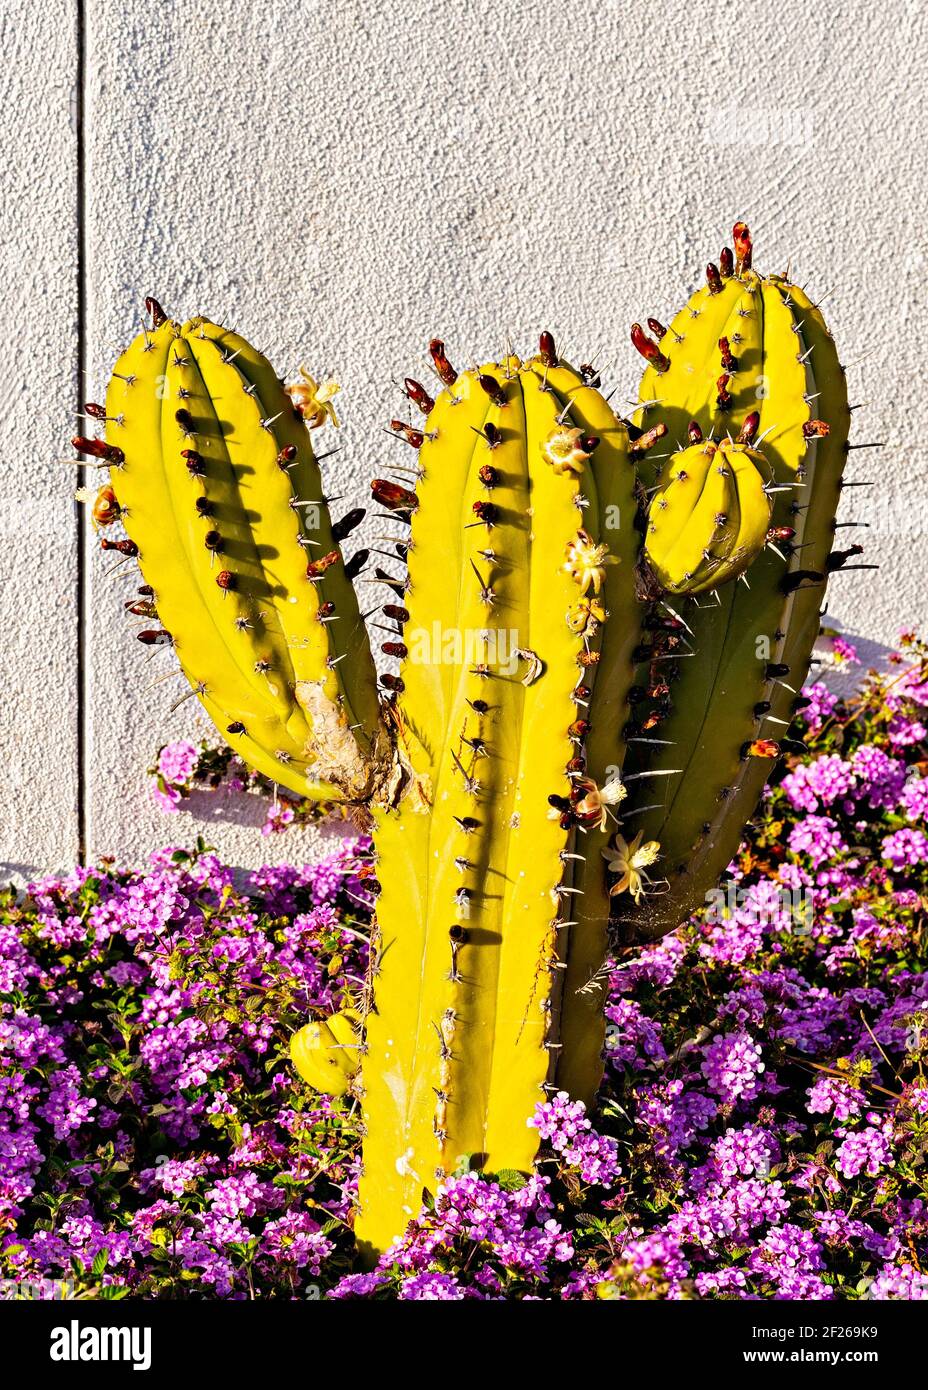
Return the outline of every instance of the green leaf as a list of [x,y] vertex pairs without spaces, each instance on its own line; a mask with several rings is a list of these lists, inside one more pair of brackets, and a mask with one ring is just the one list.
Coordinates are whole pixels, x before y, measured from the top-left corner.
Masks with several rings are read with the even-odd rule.
[[519,1170],[503,1169],[494,1174],[490,1175],[501,1189],[508,1192],[518,1191],[528,1183],[528,1176]]

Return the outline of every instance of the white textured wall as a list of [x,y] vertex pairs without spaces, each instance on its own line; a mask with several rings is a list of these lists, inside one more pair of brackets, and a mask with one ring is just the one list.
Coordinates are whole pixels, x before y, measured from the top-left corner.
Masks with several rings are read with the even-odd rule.
[[[455,359],[534,342],[539,327],[550,327],[572,355],[601,347],[620,401],[633,395],[639,368],[626,337],[629,322],[648,313],[666,319],[694,285],[737,216],[751,223],[759,268],[785,268],[823,295],[850,370],[860,440],[887,439],[883,452],[854,454],[853,474],[877,478],[877,488],[849,493],[845,519],[871,522],[863,538],[884,569],[835,579],[830,610],[847,627],[878,643],[924,614],[926,503],[924,352],[926,238],[921,217],[928,162],[924,108],[925,10],[914,2],[851,0],[839,7],[769,0],[745,8],[721,3],[470,0],[469,4],[226,0],[213,8],[200,1],[85,0],[86,324],[88,391],[99,395],[111,357],[138,327],[142,295],[154,292],[175,315],[204,311],[248,333],[284,368],[304,361],[342,381],[343,453],[333,461],[331,491],[359,491],[392,448],[380,429],[401,399],[391,380],[423,367],[425,343],[437,331]],[[75,146],[66,120],[74,19],[16,10],[17,72],[6,47],[6,87],[30,94],[31,113],[5,155],[18,192],[3,214],[23,220],[9,246],[0,302],[7,324],[9,410],[3,420],[4,610],[8,682],[2,766],[25,776],[4,834],[10,860],[53,864],[73,854],[76,763],[73,526],[65,488],[45,464],[68,434],[75,368]],[[144,769],[160,739],[200,729],[191,701],[171,717],[166,687],[146,689],[156,665],[120,636],[120,592],[88,554],[84,784],[89,852],[136,856],[169,838],[190,839],[199,824],[188,815],[169,823],[143,800]],[[240,863],[301,853],[310,838],[259,839],[248,810],[215,806],[207,834]],[[10,521],[7,499],[20,498],[24,483],[39,515],[55,501],[54,538],[41,541]],[[6,113],[8,137],[25,107]]]
[[79,472],[54,463],[76,422],[78,351],[78,252],[76,102],[78,70],[76,16],[70,3],[35,8],[27,16],[22,6],[3,0],[0,7],[0,117],[4,136],[0,217],[0,571],[0,879],[74,861],[78,851],[78,575],[76,510],[73,498]]

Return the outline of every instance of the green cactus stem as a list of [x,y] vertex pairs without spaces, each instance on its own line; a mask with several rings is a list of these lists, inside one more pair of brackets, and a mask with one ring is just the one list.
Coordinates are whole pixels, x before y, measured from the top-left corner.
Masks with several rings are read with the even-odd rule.
[[[691,434],[721,442],[740,433],[756,443],[773,472],[768,546],[752,563],[743,583],[728,583],[675,607],[682,624],[676,631],[657,631],[643,656],[638,682],[658,687],[658,698],[641,708],[656,716],[653,730],[665,741],[630,759],[635,766],[680,770],[662,785],[637,792],[629,807],[646,839],[660,841],[664,887],[637,905],[626,896],[616,915],[630,936],[659,937],[700,904],[730,861],[743,825],[753,812],[775,759],[790,746],[790,726],[817,635],[826,578],[842,557],[833,555],[835,523],[850,420],[843,369],[820,311],[801,289],[779,276],[763,277],[753,269],[748,229],[739,222],[734,229],[735,254],[726,248],[718,268],[710,266],[706,282],[655,341],[636,324],[632,340],[647,359],[635,425],[642,430],[663,424],[674,447],[684,450]],[[662,489],[681,455],[672,453],[669,470],[641,465],[642,484]]]

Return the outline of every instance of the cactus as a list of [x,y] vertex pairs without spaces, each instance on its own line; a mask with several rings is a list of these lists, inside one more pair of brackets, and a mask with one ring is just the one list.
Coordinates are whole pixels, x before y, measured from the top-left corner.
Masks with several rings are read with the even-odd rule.
[[[773,472],[768,544],[740,582],[718,586],[714,603],[694,601],[678,612],[685,623],[671,652],[657,636],[638,680],[660,671],[659,734],[665,741],[646,759],[649,769],[682,769],[657,795],[633,796],[629,810],[641,810],[635,825],[661,845],[666,892],[620,914],[632,935],[657,936],[672,928],[700,903],[726,867],[743,824],[751,816],[775,758],[795,747],[788,735],[818,632],[826,578],[861,549],[835,550],[835,518],[848,446],[849,411],[844,374],[821,313],[805,292],[779,276],[762,277],[753,270],[751,238],[743,223],[734,227],[734,247],[707,268],[706,281],[666,329],[651,320],[651,337],[635,324],[631,338],[646,360],[635,426],[646,431],[662,424],[677,445],[693,434],[722,440],[733,435],[756,442]],[[661,461],[642,462],[641,484],[661,488]]]
[[319,471],[304,420],[266,360],[243,339],[199,318],[179,327],[152,301],[154,326],[136,339],[116,364],[105,402],[106,442],[77,437],[75,446],[111,465],[111,486],[130,541],[101,543],[138,557],[147,592],[126,606],[157,616],[162,627],[139,632],[142,641],[171,646],[188,681],[215,724],[247,763],[303,796],[365,804],[378,793],[385,749],[372,655],[321,491]]
[[355,1010],[345,1009],[323,1020],[311,1021],[292,1036],[290,1043],[291,1060],[299,1075],[315,1089],[325,1094],[338,1095],[346,1093],[360,1065],[360,1030],[363,1016]]
[[709,591],[744,573],[766,544],[772,509],[770,490],[772,475],[762,454],[746,445],[723,440],[695,443],[675,454],[673,464],[662,477],[649,507],[644,552],[660,587],[669,594],[694,594]]
[[379,889],[361,1043],[353,1010],[305,1027],[293,1041],[293,1063],[315,1087],[358,1095],[366,1130],[356,1232],[368,1257],[385,1248],[462,1157],[491,1170],[531,1167],[538,1137],[526,1121],[552,1086],[591,1101],[601,1077],[608,939],[650,939],[677,926],[723,871],[785,738],[817,630],[823,578],[851,554],[831,550],[848,415],[842,375],[821,315],[800,290],[751,270],[749,237],[739,223],[736,244],[669,328],[634,326],[632,340],[648,361],[636,420],[621,421],[600,392],[596,367],[567,365],[546,332],[537,355],[455,372],[439,339],[429,345],[438,394],[408,377],[404,390],[419,419],[390,422],[406,460],[370,486],[385,527],[378,544],[395,567],[370,566],[366,581],[382,588],[383,654],[401,664],[377,677],[350,581],[370,553],[343,562],[339,544],[360,512],[331,524],[307,430],[332,417],[330,397],[308,374],[288,392],[264,358],[239,337],[200,318],[180,327],[153,305],[153,324],[121,358],[107,397],[105,438],[74,442],[112,472],[94,524],[124,523],[129,539],[101,544],[140,561],[145,588],[126,608],[162,626],[138,635],[173,648],[192,689],[244,759],[298,793],[346,801],[374,827]]

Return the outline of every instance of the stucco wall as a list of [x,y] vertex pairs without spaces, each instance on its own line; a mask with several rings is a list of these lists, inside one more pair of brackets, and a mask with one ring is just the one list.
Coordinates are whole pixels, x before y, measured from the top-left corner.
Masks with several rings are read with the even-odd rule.
[[[27,8],[2,0],[6,193],[0,300],[6,355],[0,462],[3,509],[0,612],[4,642],[2,857],[15,866],[50,868],[75,858],[82,810],[87,853],[136,858],[165,840],[189,840],[204,822],[187,815],[168,821],[146,800],[144,770],[160,740],[204,729],[191,700],[169,716],[170,695],[122,628],[119,582],[106,579],[85,523],[83,581],[79,574],[72,474],[52,461],[65,453],[77,400],[100,395],[111,357],[139,327],[142,296],[154,292],[175,315],[204,311],[247,332],[285,369],[304,361],[342,381],[343,452],[331,462],[332,491],[361,490],[391,446],[380,429],[400,399],[393,380],[421,366],[428,337],[439,331],[459,358],[531,342],[548,325],[572,354],[600,347],[619,401],[633,396],[638,370],[626,328],[644,313],[666,318],[693,286],[736,216],[751,223],[760,268],[785,268],[823,296],[850,369],[859,441],[886,440],[883,451],[854,454],[853,476],[875,478],[876,488],[849,492],[842,520],[870,523],[860,535],[883,569],[836,578],[829,605],[843,626],[878,644],[924,612],[927,503],[922,442],[928,435],[922,372],[926,238],[920,213],[928,176],[924,106],[925,10],[915,3],[819,5],[767,0],[746,8],[719,3],[531,3],[310,3],[99,0]],[[241,864],[310,851],[311,837],[259,838],[257,808],[208,803],[205,834]]]

